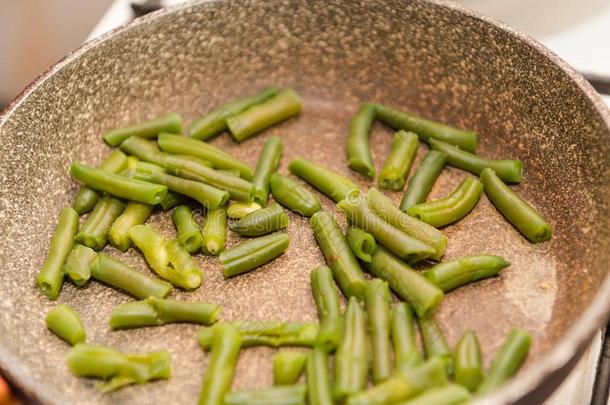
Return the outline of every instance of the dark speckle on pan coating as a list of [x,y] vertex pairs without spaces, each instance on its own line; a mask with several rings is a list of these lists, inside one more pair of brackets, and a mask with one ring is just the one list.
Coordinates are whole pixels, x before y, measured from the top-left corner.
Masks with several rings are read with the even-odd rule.
[[[287,174],[287,162],[298,155],[330,167],[366,187],[367,183],[346,168],[345,145],[349,120],[361,101],[375,101],[479,132],[479,151],[483,156],[522,159],[525,164],[524,180],[514,189],[538,207],[555,229],[553,241],[533,246],[520,236],[484,197],[470,216],[443,231],[450,237],[446,259],[464,254],[487,253],[502,255],[513,264],[499,276],[449,293],[438,314],[451,346],[467,328],[477,330],[487,363],[512,325],[531,330],[534,344],[524,373],[537,372],[519,380],[523,394],[533,390],[550,373],[583,348],[586,336],[604,321],[608,307],[597,312],[573,338],[564,358],[551,348],[560,343],[600,290],[610,259],[610,137],[607,112],[577,76],[520,36],[453,7],[417,1],[216,1],[180,7],[167,14],[160,13],[80,51],[59,64],[0,117],[0,365],[28,393],[48,403],[195,403],[208,359],[195,342],[196,326],[189,325],[111,332],[107,325],[113,307],[131,298],[94,281],[80,290],[66,282],[59,299],[80,311],[90,341],[129,352],[167,349],[172,352],[173,379],[100,395],[91,381],[72,377],[64,363],[68,347],[44,329],[44,315],[54,306],[35,287],[34,279],[46,253],[59,208],[70,203],[78,187],[68,176],[68,165],[75,160],[97,165],[110,150],[100,138],[105,130],[175,110],[188,122],[219,104],[271,84],[294,87],[305,99],[301,117],[276,126],[237,146],[225,133],[212,141],[254,166],[266,137],[280,135],[286,148],[280,171]],[[287,253],[261,269],[224,281],[216,258],[196,256],[206,276],[202,287],[192,294],[175,291],[172,297],[221,303],[221,319],[316,320],[308,272],[323,261],[306,219],[292,214],[288,234],[293,241]],[[234,388],[253,388],[271,385],[271,349],[246,349],[239,362]],[[388,149],[392,131],[376,123],[371,140],[373,157],[379,168]],[[447,168],[432,190],[431,199],[446,195],[467,174]],[[107,247],[108,253],[144,272],[150,272],[141,256],[132,249],[124,254]],[[156,214],[150,221],[168,237],[174,234],[168,215]],[[328,199],[321,197],[324,208],[337,215],[344,230],[345,222]],[[229,233],[229,246],[239,242],[234,234]],[[401,194],[392,192],[391,197],[398,204]],[[426,150],[421,147],[414,168]],[[608,282],[602,288],[607,303]]]

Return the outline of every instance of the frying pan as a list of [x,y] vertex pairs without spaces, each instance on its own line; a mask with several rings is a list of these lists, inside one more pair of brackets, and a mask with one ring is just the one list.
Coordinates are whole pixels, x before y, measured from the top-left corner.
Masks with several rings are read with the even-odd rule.
[[[481,155],[522,159],[526,167],[523,182],[514,188],[543,212],[554,228],[553,240],[533,246],[508,225],[485,197],[465,220],[444,229],[450,240],[446,257],[485,252],[501,255],[513,264],[499,276],[449,293],[437,314],[452,346],[467,328],[478,332],[487,364],[512,326],[528,329],[534,337],[530,357],[517,378],[487,399],[491,403],[538,403],[548,396],[569,372],[587,346],[594,331],[606,322],[610,305],[610,281],[606,275],[610,258],[610,114],[590,86],[565,63],[534,41],[501,24],[451,4],[417,1],[296,1],[282,0],[191,3],[147,16],[87,44],[51,68],[26,89],[0,117],[0,264],[0,363],[2,372],[34,400],[46,403],[195,403],[208,359],[195,342],[196,327],[186,324],[111,333],[107,323],[112,309],[130,298],[95,281],[80,290],[67,283],[58,299],[81,312],[90,340],[129,352],[169,349],[173,354],[173,379],[99,395],[91,380],[72,378],[64,362],[68,347],[44,329],[44,316],[54,305],[35,288],[34,277],[44,259],[60,207],[70,204],[78,186],[68,177],[68,165],[75,160],[98,164],[109,151],[99,136],[104,130],[155,116],[166,111],[179,111],[187,121],[223,102],[270,84],[295,87],[306,102],[301,115],[237,146],[225,133],[211,141],[253,165],[266,137],[277,134],[285,139],[285,151],[280,171],[297,155],[322,163],[367,187],[371,185],[346,168],[345,143],[349,119],[361,101],[380,102],[479,132]],[[288,229],[292,243],[287,254],[259,270],[224,281],[216,259],[197,256],[207,279],[197,292],[173,294],[177,298],[221,303],[223,319],[316,320],[309,284],[309,270],[323,261],[305,218],[294,216]],[[271,385],[271,348],[245,349],[239,361],[234,389]],[[391,130],[375,124],[371,147],[378,168],[389,148]],[[466,174],[448,168],[434,186],[431,199],[447,194]],[[107,247],[108,253],[145,272],[149,271],[139,253],[121,254]],[[150,221],[169,237],[173,232],[167,214],[158,214]],[[330,201],[322,197],[324,208],[336,214]],[[399,193],[389,195],[398,203]],[[238,242],[232,234],[229,244]]]

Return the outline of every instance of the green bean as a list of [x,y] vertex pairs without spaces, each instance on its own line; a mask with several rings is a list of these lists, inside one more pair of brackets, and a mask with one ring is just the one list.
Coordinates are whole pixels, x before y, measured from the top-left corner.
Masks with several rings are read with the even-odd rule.
[[315,346],[308,355],[306,369],[307,395],[309,405],[334,405],[332,394],[328,368],[328,358],[327,351],[321,347]]
[[172,221],[176,227],[178,236],[177,239],[181,246],[185,248],[190,254],[201,248],[203,241],[203,237],[200,231],[199,226],[193,216],[192,210],[187,205],[180,205],[172,212]]
[[162,166],[164,165],[164,160],[167,154],[163,153],[154,142],[136,137],[132,137],[127,139],[120,144],[120,149],[127,154],[134,156],[140,160]]
[[391,295],[387,283],[379,279],[373,279],[369,283],[365,292],[365,305],[367,314],[368,328],[371,337],[372,369],[373,382],[376,384],[388,378],[393,372],[390,359],[390,309]]
[[379,177],[379,187],[385,189],[396,191],[401,191],[404,187],[405,182],[418,150],[419,143],[417,135],[412,132],[407,132],[400,130],[395,136],[392,143],[390,152],[385,161]]
[[[74,210],[80,215],[93,209],[98,200],[99,196],[98,192],[88,187],[83,186],[78,191],[73,203]],[[114,174],[121,172],[127,166],[127,158],[124,153],[119,150],[115,150],[100,164],[100,169]]]
[[129,202],[120,216],[115,220],[110,229],[109,234],[109,240],[111,245],[124,252],[131,246],[131,240],[128,235],[129,229],[134,226],[143,224],[148,218],[152,212],[153,206],[148,204],[137,202]]
[[101,170],[92,168],[78,163],[73,163],[69,169],[73,177],[81,181],[89,187],[97,190],[106,192],[120,198],[147,203],[153,205],[161,202],[167,193],[167,187],[162,185],[149,183],[142,181],[131,179],[118,175],[105,172]]
[[153,380],[170,378],[171,372],[171,354],[166,351],[132,354],[124,354],[108,347],[90,344],[79,344],[72,348],[67,355],[66,360],[68,367],[73,374],[79,377],[93,377],[108,380],[95,386],[102,392],[109,392],[130,384],[141,384]]
[[188,198],[182,194],[171,191],[168,191],[166,197],[158,204],[162,210],[166,211],[174,207],[187,202]]
[[253,190],[254,201],[258,203],[262,206],[266,206],[268,198],[270,186],[270,177],[278,168],[282,154],[283,147],[281,138],[274,136],[267,139],[259,156],[258,162],[255,169],[253,181],[254,191]]
[[369,207],[382,219],[394,227],[408,235],[413,237],[433,247],[436,252],[430,258],[436,260],[440,260],[445,251],[447,243],[447,238],[443,233],[432,226],[425,223],[400,211],[389,198],[374,188],[370,188],[366,197]]
[[335,393],[335,398],[339,401],[364,389],[367,384],[369,358],[368,353],[368,340],[366,328],[366,315],[364,311],[361,307],[356,297],[350,297],[348,303],[344,317],[344,321],[345,327],[343,336],[335,355]]
[[316,339],[316,345],[328,351],[334,350],[338,345],[342,335],[343,327],[343,320],[340,309],[339,297],[336,285],[333,280],[332,273],[329,267],[323,266],[319,266],[311,272],[311,287],[320,323],[320,330]]
[[440,263],[427,270],[424,274],[425,277],[438,286],[445,292],[447,292],[466,284],[494,276],[501,270],[511,264],[500,257],[491,255],[472,255],[470,256],[465,256],[446,262]]
[[443,362],[439,359],[434,358],[429,360],[415,368],[397,374],[370,388],[355,394],[348,399],[346,405],[380,405],[391,404],[414,397],[424,391],[434,387],[443,386],[447,383],[447,377],[445,373]]
[[225,206],[210,210],[208,210],[202,227],[202,234],[203,238],[202,249],[205,253],[213,255],[219,255],[225,248],[225,244],[227,229],[227,214]]
[[370,179],[374,178],[375,174],[375,167],[371,155],[369,140],[372,126],[375,119],[376,109],[374,104],[367,103],[363,103],[351,120],[347,144],[347,153],[348,165],[351,169],[360,173]]
[[[319,324],[310,322],[292,322],[270,321],[233,321],[228,323],[238,331],[242,337],[242,347],[265,346],[273,347],[275,348],[285,346],[301,346],[310,347],[314,345],[319,331]],[[202,349],[207,350],[211,347],[214,331],[218,325],[210,327],[204,327],[199,330],[197,336],[198,343]]]
[[467,390],[460,386],[455,384],[450,384],[443,387],[434,388],[426,391],[414,398],[397,404],[398,405],[456,405],[468,403],[471,399],[471,395]]
[[511,183],[519,183],[522,177],[523,165],[521,161],[517,160],[495,160],[483,158],[454,146],[440,141],[430,140],[429,142],[432,149],[441,151],[447,154],[447,164],[470,172],[479,176],[485,168],[490,168],[494,170],[502,180]]
[[45,320],[47,328],[60,338],[67,342],[73,346],[79,343],[85,342],[86,336],[84,328],[79,314],[72,308],[65,304],[59,304],[50,311],[48,313]]
[[430,143],[435,140],[440,140],[459,147],[464,150],[475,153],[477,145],[477,135],[475,131],[466,131],[421,117],[411,113],[403,112],[382,105],[376,104],[376,118],[388,125],[396,129],[400,129],[416,133],[422,141]]
[[91,276],[91,268],[97,258],[97,254],[90,248],[79,244],[75,244],[65,262],[63,268],[63,273],[67,276],[79,287],[85,285]]
[[275,200],[280,204],[294,212],[307,217],[311,217],[315,213],[320,210],[320,203],[317,197],[311,192],[297,183],[290,179],[277,173],[273,173],[270,178],[270,183],[271,191]]
[[479,201],[483,188],[482,184],[479,180],[472,178],[466,178],[450,195],[444,198],[412,206],[407,211],[408,214],[428,224],[438,228],[458,221],[467,215],[475,206]]
[[277,94],[277,88],[273,85],[260,90],[256,93],[252,95],[233,100],[216,108],[192,122],[188,129],[189,136],[194,139],[205,140],[223,131],[227,130],[227,119],[232,116],[241,112],[254,105],[264,102]]
[[286,385],[262,389],[250,390],[231,392],[225,395],[223,405],[305,405],[306,393],[307,389],[305,385]]
[[481,179],[486,194],[501,214],[531,242],[536,243],[549,240],[552,235],[552,230],[549,224],[534,207],[522,199],[502,182],[502,181],[492,169],[486,169],[481,172]]
[[265,208],[260,209],[250,213],[237,221],[231,224],[230,229],[235,232],[243,236],[260,236],[286,228],[289,223],[289,217],[281,207],[281,206],[275,203]]
[[423,343],[427,358],[439,357],[445,364],[447,375],[452,376],[454,369],[454,362],[452,353],[446,341],[441,328],[435,320],[432,314],[428,314],[417,319],[418,324]]
[[262,208],[258,203],[254,202],[247,203],[243,202],[239,202],[231,201],[227,209],[227,216],[232,219],[240,219],[253,212],[261,209]]
[[169,113],[164,115],[158,116],[150,120],[109,131],[103,135],[104,140],[111,146],[116,146],[130,137],[153,138],[162,132],[167,132],[179,134],[182,129],[182,121],[180,116],[176,113]]
[[454,354],[455,368],[455,378],[456,382],[471,391],[476,391],[483,379],[483,363],[481,351],[476,334],[472,331],[468,331],[463,335],[458,344]]
[[317,242],[325,258],[328,265],[331,269],[334,278],[344,295],[347,297],[355,296],[363,299],[366,282],[363,273],[357,260],[351,251],[344,236],[335,219],[329,214],[324,211],[319,211],[311,217],[310,224]]
[[96,206],[85,222],[82,226],[75,238],[76,242],[91,248],[96,251],[103,249],[107,243],[110,229],[112,225],[121,214],[125,208],[125,204],[122,200],[106,195],[97,202]]
[[507,337],[492,363],[489,371],[477,391],[478,394],[486,394],[498,388],[514,375],[518,370],[527,356],[531,342],[531,338],[528,332],[520,329],[513,329]]
[[357,185],[347,178],[324,167],[304,159],[300,158],[294,158],[289,165],[289,171],[311,185],[325,195],[335,202],[341,201],[354,191],[359,189]]
[[202,302],[193,302],[179,301],[154,297],[150,297],[140,301],[133,301],[122,304],[115,308],[111,314],[110,325],[111,329],[126,329],[143,327],[148,326],[158,326],[170,323],[191,323],[205,325],[210,325],[216,322],[220,309],[219,305]]
[[357,227],[350,227],[346,233],[346,239],[351,250],[357,258],[365,262],[370,262],[372,259],[372,255],[376,249],[376,241],[372,235]]
[[364,196],[359,193],[354,193],[353,195],[339,202],[338,207],[345,212],[349,221],[352,226],[359,227],[372,234],[378,245],[382,245],[400,257],[410,262],[422,260],[435,254],[435,249],[431,246],[405,233],[394,227],[385,221],[370,208]]
[[252,106],[238,113],[231,115],[227,118],[227,125],[234,139],[239,142],[269,127],[299,114],[302,107],[302,101],[296,92],[291,89],[284,89],[271,98],[261,103]]
[[189,290],[196,289],[201,285],[203,278],[201,271],[197,264],[187,251],[175,240],[166,241],[151,225],[138,225],[133,227],[129,231],[129,236],[138,249],[143,253],[145,259],[153,271],[176,286]]
[[412,206],[425,202],[436,180],[446,165],[447,154],[443,152],[435,150],[430,150],[424,157],[419,166],[409,180],[407,187],[400,204],[400,210],[405,211]]
[[375,276],[388,282],[389,286],[393,290],[404,300],[410,303],[413,307],[418,316],[423,316],[436,308],[443,298],[443,292],[439,288],[398,258],[379,245],[374,254],[371,262],[366,264],[369,271]]
[[73,241],[78,229],[79,221],[77,212],[69,207],[64,207],[60,213],[58,224],[52,237],[50,247],[46,259],[37,276],[37,285],[49,300],[53,300],[57,298],[63,283],[63,266],[65,261],[73,247]]
[[168,153],[179,155],[191,155],[207,161],[211,162],[216,169],[238,169],[241,177],[249,181],[253,178],[251,168],[241,161],[223,150],[201,141],[184,137],[179,135],[167,134],[160,134],[158,138],[158,143],[161,149]]
[[306,363],[307,357],[307,353],[303,352],[283,350],[279,350],[273,358],[273,377],[275,385],[288,385],[295,384],[302,373]]
[[271,261],[279,256],[288,249],[290,242],[287,234],[282,232],[277,232],[272,234],[256,238],[245,242],[228,250],[221,252],[219,258],[222,265],[224,277],[227,278],[250,271]]
[[412,308],[408,303],[400,302],[392,308],[391,321],[391,334],[394,351],[395,367],[398,372],[403,372],[413,368],[421,364],[423,360],[422,355],[418,347],[416,340],[415,322]]

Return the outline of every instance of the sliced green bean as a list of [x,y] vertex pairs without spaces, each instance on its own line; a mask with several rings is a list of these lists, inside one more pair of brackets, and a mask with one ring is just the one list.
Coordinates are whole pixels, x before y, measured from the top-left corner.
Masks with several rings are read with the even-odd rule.
[[328,351],[334,350],[338,345],[342,335],[343,329],[343,318],[341,314],[338,291],[332,275],[331,269],[325,266],[319,266],[311,272],[311,286],[320,324],[320,329],[316,341],[316,345]]
[[280,204],[294,212],[303,216],[310,217],[315,213],[321,209],[319,200],[313,193],[287,177],[283,176],[278,173],[273,173],[270,178],[270,183],[271,191],[275,200]]
[[132,137],[127,139],[120,144],[120,149],[127,154],[135,157],[142,161],[152,163],[158,165],[163,166],[165,157],[168,155],[162,152],[154,142],[135,137]]
[[443,387],[433,388],[424,392],[416,397],[407,401],[401,402],[396,405],[456,405],[468,403],[470,401],[471,397],[470,393],[464,388],[459,385],[453,384],[449,384]]
[[489,371],[477,391],[478,394],[486,394],[500,387],[518,371],[527,356],[531,342],[531,338],[528,332],[520,329],[513,329],[507,337],[492,363]]
[[550,225],[532,205],[522,199],[508,187],[507,187],[493,170],[488,168],[481,171],[481,179],[486,194],[502,215],[532,243],[537,243],[549,240],[552,235],[552,230]]
[[367,316],[368,328],[371,340],[372,370],[373,382],[376,384],[386,379],[392,374],[393,370],[390,358],[390,307],[391,297],[387,282],[379,279],[373,279],[369,283],[365,292],[365,304]]
[[307,389],[305,385],[286,385],[262,389],[238,391],[232,392],[225,395],[223,405],[305,405],[305,402]]
[[311,217],[310,224],[317,242],[325,258],[328,265],[331,269],[334,278],[344,295],[347,297],[355,296],[363,299],[366,282],[361,268],[356,258],[351,251],[344,236],[335,219],[329,214],[324,211],[319,211]]
[[306,363],[308,353],[296,351],[281,350],[277,352],[273,358],[273,377],[275,385],[290,385],[296,383],[302,373]]
[[225,251],[221,252],[219,256],[225,278],[230,277],[250,271],[271,261],[279,256],[288,249],[290,242],[287,234],[282,232],[277,232],[272,234],[252,239]]
[[424,157],[420,164],[408,181],[407,188],[400,204],[400,210],[405,211],[412,206],[425,202],[436,180],[446,165],[447,154],[443,152],[435,150],[430,150]]
[[456,382],[471,391],[476,391],[483,379],[483,363],[481,351],[476,334],[472,331],[468,331],[461,338],[456,348],[454,356],[455,366],[455,378]]
[[65,304],[59,304],[50,311],[48,313],[45,320],[47,328],[60,338],[67,342],[73,346],[77,344],[85,342],[86,336],[84,328],[79,314],[72,308]]
[[407,211],[408,214],[428,224],[438,228],[444,226],[457,222],[468,214],[476,205],[480,199],[483,187],[479,180],[472,178],[466,178],[450,195],[444,198],[412,206]]
[[390,152],[387,157],[381,170],[378,183],[380,188],[396,191],[400,191],[404,189],[405,182],[417,153],[419,142],[417,135],[412,132],[401,131],[397,132],[392,142]]
[[143,224],[148,218],[152,212],[154,206],[147,204],[133,201],[128,203],[120,216],[115,220],[110,229],[109,234],[109,240],[111,245],[124,252],[131,246],[131,240],[128,234],[129,229],[134,226]]
[[494,170],[502,180],[511,183],[518,183],[522,180],[523,164],[520,160],[496,160],[483,158],[474,154],[444,142],[430,139],[429,144],[432,149],[441,151],[447,154],[447,164],[470,172],[479,176],[485,168],[490,168]]
[[254,211],[235,222],[230,225],[231,230],[243,236],[260,236],[286,228],[289,223],[289,217],[281,207],[279,204],[275,203],[267,207]]
[[347,178],[322,166],[301,158],[296,158],[291,161],[289,165],[289,171],[311,185],[325,195],[335,202],[339,202],[345,198],[351,193],[359,189],[357,185]]
[[439,357],[445,364],[447,375],[452,376],[454,369],[454,364],[453,355],[445,339],[442,329],[437,323],[432,314],[428,314],[417,319],[418,324],[423,343],[427,358]]
[[470,256],[465,256],[446,262],[440,263],[427,270],[424,274],[425,277],[438,286],[445,292],[447,292],[464,285],[473,282],[494,276],[501,270],[511,264],[500,257],[491,255],[472,255]]
[[223,206],[208,211],[205,218],[202,228],[203,243],[202,244],[202,251],[207,254],[218,255],[225,249],[225,245],[227,229],[227,215],[226,208]]
[[459,147],[464,150],[475,153],[477,145],[477,135],[475,131],[466,131],[450,126],[406,112],[399,111],[382,105],[377,104],[376,109],[377,113],[376,118],[388,125],[396,129],[400,129],[416,133],[421,140],[429,143],[437,139]]
[[[233,321],[228,323],[238,331],[242,337],[242,343],[243,347],[263,346],[275,347],[274,348],[286,346],[299,346],[310,347],[314,345],[319,331],[319,324],[310,322],[292,322],[270,321]],[[202,349],[207,350],[211,347],[214,331],[219,324],[211,327],[203,327],[198,331],[197,338],[199,344]]]
[[51,240],[50,247],[46,258],[37,276],[37,285],[49,300],[53,300],[57,298],[63,283],[64,274],[63,271],[63,265],[72,249],[74,238],[77,232],[79,223],[78,214],[75,210],[69,207],[64,207],[60,213],[58,223]]
[[251,168],[241,161],[223,150],[204,142],[194,139],[187,138],[179,135],[167,134],[160,134],[158,138],[158,143],[161,149],[168,153],[179,155],[190,155],[211,162],[216,169],[239,169],[240,177],[250,181],[253,177]]
[[372,255],[376,249],[376,241],[372,235],[357,227],[350,227],[346,233],[346,239],[351,250],[357,258],[365,262],[370,262],[372,259]]
[[188,198],[182,194],[171,191],[168,191],[166,197],[158,204],[164,212],[179,205],[187,202]]
[[130,125],[126,127],[114,129],[105,133],[103,136],[104,140],[111,146],[116,146],[125,140],[130,137],[153,138],[162,132],[167,132],[179,134],[182,129],[182,121],[180,116],[176,113],[168,113],[140,123]]
[[398,258],[379,245],[374,254],[371,262],[366,264],[369,271],[375,276],[388,282],[389,286],[393,290],[404,300],[410,303],[413,307],[418,316],[423,316],[436,308],[443,298],[443,291],[409,266]]
[[67,276],[79,287],[85,285],[91,276],[91,269],[94,263],[97,258],[97,254],[90,248],[79,244],[75,244],[65,262],[63,268],[63,273]]
[[254,201],[264,207],[267,203],[270,186],[270,177],[278,168],[282,154],[283,147],[281,138],[273,136],[267,139],[259,156],[258,162],[255,169],[253,181],[252,179],[254,191],[253,190]]
[[321,347],[315,346],[308,355],[306,370],[307,396],[309,405],[334,405],[328,368],[328,358],[327,351]]
[[75,238],[76,242],[91,248],[96,251],[103,249],[107,243],[111,227],[115,221],[121,214],[125,208],[125,203],[119,199],[105,194],[97,203],[94,209],[82,226]]
[[227,216],[232,219],[240,219],[246,216],[251,213],[261,209],[262,208],[258,203],[254,202],[247,203],[243,202],[239,202],[231,201],[227,209]]
[[285,89],[263,102],[254,105],[238,113],[231,115],[227,118],[227,125],[235,140],[239,142],[271,126],[281,122],[299,114],[302,107],[302,101],[296,92],[291,89]]
[[181,246],[185,248],[190,254],[200,249],[203,243],[203,237],[191,209],[185,205],[180,205],[172,212],[172,220],[177,230],[177,239]]
[[[73,205],[74,210],[80,215],[81,215],[93,209],[98,200],[99,196],[98,192],[88,187],[83,186],[78,191],[74,200]],[[100,164],[100,169],[112,173],[118,173],[125,169],[127,165],[127,158],[125,154],[119,150],[115,150]]]
[[375,174],[375,168],[371,154],[369,140],[372,126],[375,119],[376,109],[375,105],[370,103],[363,103],[351,120],[347,144],[347,156],[349,168],[360,173],[370,179],[374,178]]
[[273,86],[269,86],[252,95],[233,100],[217,107],[208,113],[202,116],[191,123],[188,129],[189,136],[194,139],[205,140],[223,131],[227,130],[227,119],[232,116],[241,112],[254,105],[264,102],[277,94],[277,87]]
[[412,308],[408,303],[400,302],[392,308],[391,321],[391,334],[394,351],[395,368],[399,372],[404,372],[421,364],[423,359],[416,340],[415,322]]

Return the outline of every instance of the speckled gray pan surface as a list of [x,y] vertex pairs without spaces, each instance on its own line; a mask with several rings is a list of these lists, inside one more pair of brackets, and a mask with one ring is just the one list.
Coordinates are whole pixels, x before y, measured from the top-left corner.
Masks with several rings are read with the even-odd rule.
[[[32,86],[0,118],[0,357],[1,369],[31,396],[47,403],[195,403],[208,359],[195,342],[196,326],[177,325],[111,333],[107,325],[111,309],[130,298],[95,281],[80,290],[66,283],[58,301],[70,304],[82,314],[90,342],[109,345],[127,352],[166,349],[172,351],[173,379],[129,388],[107,395],[97,393],[93,381],[71,377],[64,360],[68,347],[44,328],[44,316],[54,305],[35,288],[34,278],[44,259],[60,207],[70,204],[78,187],[67,173],[70,162],[78,161],[97,164],[111,151],[101,140],[102,131],[169,111],[180,112],[187,122],[221,103],[269,84],[294,87],[304,98],[303,114],[237,146],[226,133],[212,141],[254,166],[264,140],[272,134],[284,138],[285,151],[280,170],[286,174],[288,161],[299,155],[348,175],[365,188],[371,185],[346,168],[345,145],[349,119],[361,101],[377,101],[478,132],[482,156],[521,158],[525,164],[524,180],[516,189],[548,218],[556,234],[551,242],[531,246],[497,213],[485,196],[468,218],[444,230],[450,240],[446,257],[485,252],[501,255],[513,263],[500,277],[450,292],[437,313],[452,346],[468,328],[478,332],[487,364],[513,325],[530,330],[534,340],[530,358],[519,378],[490,401],[536,403],[558,384],[594,330],[606,320],[610,287],[606,279],[610,253],[610,137],[608,112],[583,80],[537,44],[501,26],[451,6],[415,1],[299,1],[195,3],[147,18],[74,53]],[[309,284],[309,270],[324,262],[305,219],[293,215],[288,230],[292,244],[286,255],[260,270],[224,281],[216,259],[197,255],[207,279],[195,293],[174,293],[173,297],[221,303],[223,319],[316,320]],[[271,385],[271,349],[245,349],[240,358],[233,388],[251,388]],[[373,156],[379,169],[389,147],[392,131],[376,123],[372,137]],[[434,187],[431,198],[446,195],[466,174],[448,168]],[[124,255],[108,247],[107,252],[148,274],[142,256],[132,250]],[[151,221],[169,237],[174,233],[167,214],[156,214]],[[325,197],[324,208],[337,212]],[[390,195],[398,203],[399,193]]]

